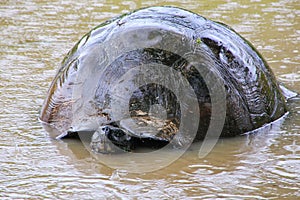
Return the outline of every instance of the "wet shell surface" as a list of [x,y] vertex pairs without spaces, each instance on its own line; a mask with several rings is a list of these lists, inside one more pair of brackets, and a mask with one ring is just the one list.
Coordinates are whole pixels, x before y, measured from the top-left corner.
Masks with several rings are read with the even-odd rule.
[[89,131],[95,131],[104,126],[121,129],[131,137],[148,138],[170,142],[178,134],[182,135],[174,142],[180,142],[186,140],[200,140],[205,137],[213,121],[218,120],[221,127],[217,124],[215,130],[220,129],[221,136],[235,136],[254,130],[281,117],[286,111],[285,99],[269,66],[252,45],[227,25],[209,20],[197,14],[179,8],[169,7],[150,7],[133,12],[108,21],[91,30],[78,42],[65,58],[51,85],[40,115],[40,120],[48,127],[53,137],[62,137],[72,132]]

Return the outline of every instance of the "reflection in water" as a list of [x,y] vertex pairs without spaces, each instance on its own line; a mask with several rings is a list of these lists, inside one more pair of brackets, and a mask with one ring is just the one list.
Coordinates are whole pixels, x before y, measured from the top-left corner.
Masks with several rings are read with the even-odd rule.
[[[197,155],[202,143],[195,143],[188,152],[180,159],[166,168],[155,172],[142,174],[131,174],[124,170],[110,171],[100,163],[98,159],[92,159],[87,151],[79,154],[78,150],[84,147],[77,141],[71,140],[67,142],[56,144],[61,154],[70,157],[72,164],[80,171],[92,174],[111,174],[109,180],[114,182],[114,186],[121,194],[123,186],[136,188],[137,186],[141,190],[152,190],[145,196],[150,194],[157,198],[167,195],[170,197],[180,197],[180,195],[189,195],[203,197],[203,193],[208,198],[226,197],[231,198],[258,198],[273,197],[277,196],[278,189],[284,192],[291,191],[297,196],[297,184],[300,180],[297,174],[300,170],[299,166],[299,154],[298,157],[295,143],[289,143],[282,147],[285,149],[279,151],[277,145],[280,146],[281,138],[286,132],[280,128],[281,124],[285,120],[282,120],[260,130],[257,133],[241,137],[220,140],[211,153],[204,159],[199,159]],[[150,166],[155,158],[147,157],[146,159]],[[113,157],[118,160],[121,155],[117,155]],[[292,152],[284,150],[292,147]],[[178,193],[173,193],[174,189]],[[235,191],[233,195],[231,191]]]
[[[49,138],[37,120],[38,113],[50,82],[63,57],[79,38],[90,29],[104,20],[136,8],[154,5],[174,5],[186,8],[213,19],[230,25],[255,45],[269,62],[275,73],[286,86],[300,93],[299,75],[300,69],[299,38],[297,1],[280,0],[276,1],[263,1],[237,2],[216,0],[206,4],[194,0],[158,2],[154,1],[93,1],[88,3],[84,1],[61,1],[43,2],[34,0],[21,2],[4,1],[0,3],[1,18],[0,23],[1,34],[0,49],[0,91],[1,95],[0,128],[2,135],[0,142],[0,165],[0,198],[66,199],[71,197],[92,199],[105,197],[121,199],[150,197],[154,198],[175,199],[191,197],[205,199],[227,198],[232,199],[264,199],[277,198],[296,199],[300,197],[300,142],[299,138],[300,126],[300,99],[296,98],[289,103],[291,113],[287,117],[279,129],[245,136],[220,140],[211,153],[202,160],[197,157],[200,144],[194,144],[191,149],[178,160],[163,170],[141,174],[132,174],[125,170],[115,170],[107,167],[91,156],[78,140],[57,141]],[[146,162],[152,160],[145,157]]]

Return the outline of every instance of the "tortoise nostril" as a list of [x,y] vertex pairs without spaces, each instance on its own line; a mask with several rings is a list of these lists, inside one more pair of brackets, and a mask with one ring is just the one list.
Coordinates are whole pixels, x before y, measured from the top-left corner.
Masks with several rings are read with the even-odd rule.
[[109,129],[108,127],[103,127],[102,130],[103,131],[106,133],[110,130]]

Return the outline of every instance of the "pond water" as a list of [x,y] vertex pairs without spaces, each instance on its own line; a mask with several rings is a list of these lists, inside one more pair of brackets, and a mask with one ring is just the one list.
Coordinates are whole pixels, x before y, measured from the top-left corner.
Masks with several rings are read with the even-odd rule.
[[[279,80],[290,89],[300,93],[300,9],[298,0],[253,0],[247,1],[215,0],[209,1],[179,0],[112,1],[108,0],[92,1],[42,1],[38,0],[18,1],[2,0],[0,4],[0,92],[1,96],[0,107],[0,199],[171,199],[300,199],[300,98],[296,98],[289,102],[290,113],[285,119],[275,124],[271,129],[258,134],[219,140],[213,150],[204,158],[198,158],[199,144],[195,144],[179,159],[167,167],[157,171],[146,173],[131,173],[126,170],[116,170],[103,165],[93,158],[79,140],[67,140],[61,141],[51,139],[37,120],[41,107],[51,81],[63,58],[73,45],[88,31],[105,20],[138,8],[157,5],[170,5],[182,7],[200,14],[208,18],[228,24],[257,47],[268,62]],[[144,158],[144,161],[151,163],[151,158]]]

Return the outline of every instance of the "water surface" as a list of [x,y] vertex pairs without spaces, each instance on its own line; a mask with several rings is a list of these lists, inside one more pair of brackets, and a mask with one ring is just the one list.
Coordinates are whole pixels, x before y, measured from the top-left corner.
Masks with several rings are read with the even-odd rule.
[[298,199],[300,195],[300,98],[289,102],[290,113],[284,120],[259,134],[220,140],[210,154],[201,160],[197,155],[200,144],[193,145],[192,149],[168,167],[151,173],[133,174],[125,170],[115,170],[101,164],[91,156],[79,141],[73,140],[58,141],[51,139],[36,119],[51,81],[63,58],[73,45],[88,31],[105,20],[138,8],[156,5],[172,5],[182,7],[198,13],[208,18],[228,24],[257,47],[268,62],[279,80],[292,90],[300,92],[300,25],[300,12],[298,0],[265,1],[261,0],[241,1],[226,1],[216,0],[207,2],[194,0],[138,1],[63,1],[12,1],[6,0],[0,2],[0,94],[1,98],[0,105],[0,199],[67,199],[71,198],[82,199],[110,198],[121,199],[155,198],[160,199],[215,199],[219,198],[238,199]]

